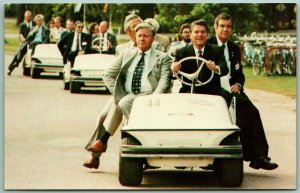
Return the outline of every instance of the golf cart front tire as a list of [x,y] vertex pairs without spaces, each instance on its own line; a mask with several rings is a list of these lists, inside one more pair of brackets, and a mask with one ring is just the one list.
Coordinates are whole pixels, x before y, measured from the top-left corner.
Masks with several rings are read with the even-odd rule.
[[80,93],[81,89],[81,83],[75,82],[71,81],[73,82],[70,82],[70,92],[73,93]]
[[[120,155],[119,164],[119,183],[125,186],[137,186],[141,184],[142,180],[142,175],[143,167],[142,159],[138,158],[129,158],[121,157]],[[137,145],[135,141],[132,137],[128,137],[123,139],[122,143],[126,145]]]

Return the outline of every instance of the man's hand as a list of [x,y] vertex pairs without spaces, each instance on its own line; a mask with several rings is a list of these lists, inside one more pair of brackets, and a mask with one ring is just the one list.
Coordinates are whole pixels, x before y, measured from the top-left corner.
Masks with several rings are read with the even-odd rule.
[[235,93],[239,93],[241,89],[240,85],[238,84],[233,84],[235,85],[231,85],[230,90],[231,88],[231,92]]
[[107,44],[108,48],[112,48],[112,43],[111,42],[107,40]]
[[206,65],[208,69],[217,73],[219,73],[218,70],[218,69],[214,61],[208,60],[206,63]]
[[177,73],[180,69],[181,68],[181,64],[177,62],[175,62],[171,65],[171,69],[173,73]]

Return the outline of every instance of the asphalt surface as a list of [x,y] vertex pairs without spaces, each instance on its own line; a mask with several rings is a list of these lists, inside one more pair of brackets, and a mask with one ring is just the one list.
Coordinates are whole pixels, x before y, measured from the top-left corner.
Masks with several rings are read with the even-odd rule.
[[[4,158],[4,190],[15,190],[24,189],[28,190],[45,189],[49,190],[66,189],[88,189],[107,190],[111,189],[168,190],[211,190],[226,189],[219,185],[214,175],[210,172],[188,171],[170,171],[148,172],[144,174],[142,185],[138,187],[125,187],[120,185],[118,179],[118,168],[120,137],[120,132],[116,132],[114,136],[110,138],[107,151],[101,158],[100,168],[96,170],[90,170],[82,167],[82,163],[91,156],[84,148],[95,128],[100,110],[109,99],[110,95],[104,92],[86,92],[79,94],[72,94],[68,91],[64,91],[62,81],[55,76],[45,76],[40,79],[34,79],[23,76],[21,67],[16,69],[11,76],[7,76],[7,67],[13,56],[5,54],[4,76],[5,86],[5,103]],[[272,159],[279,164],[279,168],[273,171],[255,170],[249,167],[248,162],[244,162],[244,180],[242,186],[234,189],[296,189],[296,100],[288,97],[256,90],[246,90],[246,92],[260,111],[269,145],[269,154]]]

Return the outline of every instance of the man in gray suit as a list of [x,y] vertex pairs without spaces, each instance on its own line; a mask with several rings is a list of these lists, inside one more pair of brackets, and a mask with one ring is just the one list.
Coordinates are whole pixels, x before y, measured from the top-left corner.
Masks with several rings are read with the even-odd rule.
[[[142,23],[136,26],[136,48],[126,49],[117,57],[116,62],[105,71],[104,76],[104,81],[114,98],[114,101],[118,109],[124,116],[128,120],[133,102],[137,97],[154,93],[166,93],[170,91],[171,83],[171,69],[170,71],[171,59],[167,54],[160,51],[156,50],[151,47],[155,37],[155,32],[152,26],[147,23]],[[100,139],[96,140],[94,144],[88,147],[87,150],[93,152],[93,154],[100,154],[106,151],[107,145],[107,141],[111,133],[115,133],[109,128],[105,128],[105,132]],[[85,167],[98,169],[99,165],[99,157],[93,156],[92,159],[84,163]]]

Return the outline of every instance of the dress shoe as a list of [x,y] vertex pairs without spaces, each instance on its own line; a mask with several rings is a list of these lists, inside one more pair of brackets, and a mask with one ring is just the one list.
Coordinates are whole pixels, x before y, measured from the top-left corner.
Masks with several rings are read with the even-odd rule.
[[10,71],[6,74],[10,76],[12,72],[13,71]]
[[87,150],[95,153],[101,153],[106,151],[107,147],[107,145],[102,143],[102,142],[101,140],[97,140],[93,145],[88,147]]
[[259,169],[272,170],[276,169],[278,166],[278,164],[277,164],[269,161],[272,160],[268,157],[261,157],[259,158],[254,160],[250,162],[249,166],[255,169]]
[[98,169],[100,163],[99,159],[97,159],[93,157],[89,160],[84,162],[83,166],[84,166],[91,169]]

